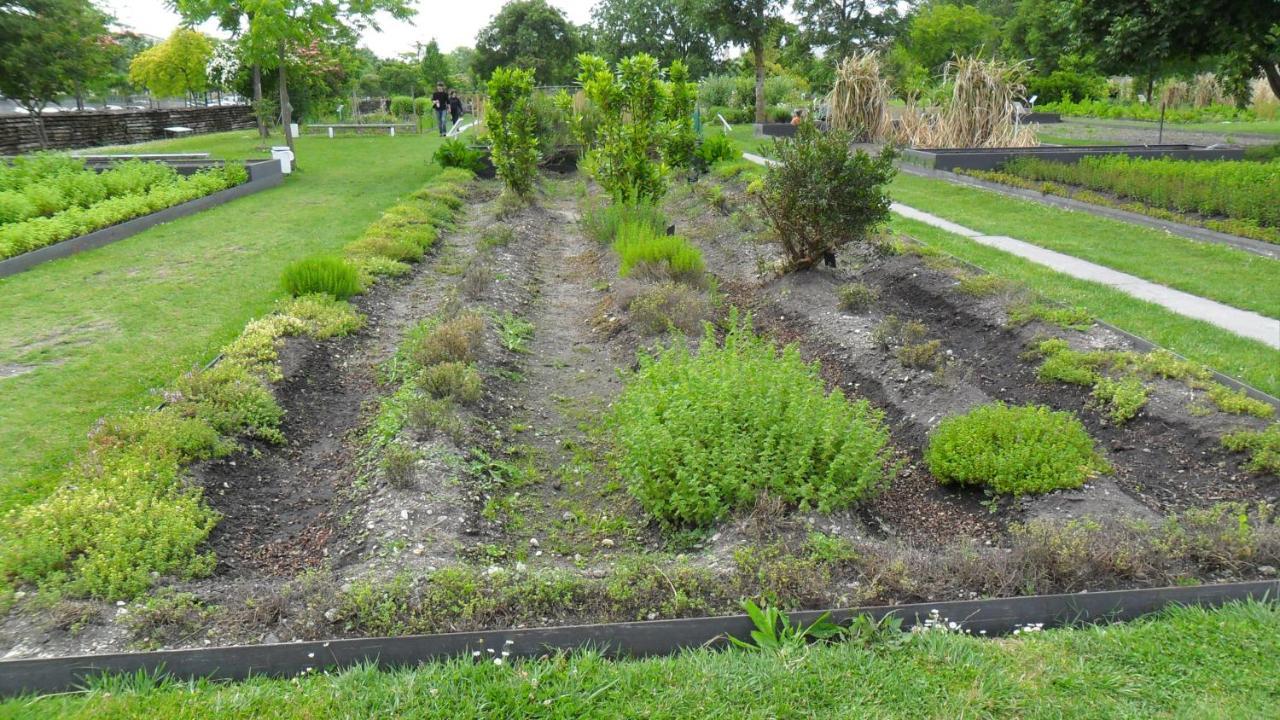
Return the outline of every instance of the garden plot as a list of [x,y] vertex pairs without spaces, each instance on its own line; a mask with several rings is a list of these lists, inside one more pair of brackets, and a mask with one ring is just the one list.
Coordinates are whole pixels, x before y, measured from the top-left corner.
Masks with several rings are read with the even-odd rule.
[[[651,229],[668,222],[700,252],[707,275],[636,265],[593,237],[610,234],[609,209],[585,180],[546,177],[533,207],[511,207],[490,182],[475,182],[461,224],[407,278],[382,284],[358,301],[366,326],[346,339],[287,339],[280,355],[284,445],[248,440],[240,452],[196,465],[195,475],[221,520],[204,546],[217,554],[211,576],[185,581],[163,579],[148,597],[122,605],[83,599],[20,607],[0,627],[10,656],[603,621],[731,613],[744,596],[795,608],[1118,588],[1265,576],[1279,554],[1274,521],[1259,503],[1278,500],[1276,475],[1247,471],[1219,439],[1225,432],[1267,428],[1268,420],[1222,410],[1266,412],[1166,356],[1131,353],[1126,341],[1070,310],[1046,306],[999,279],[978,276],[899,237],[874,249],[839,254],[836,267],[762,278],[758,270],[776,261],[774,246],[762,244],[740,183],[709,178],[671,193]],[[829,506],[795,482],[717,505],[677,506],[640,489],[627,463],[619,406],[642,412],[646,396],[629,394],[646,366],[687,367],[688,377],[715,379],[719,365],[681,365],[667,326],[684,328],[691,359],[731,341],[752,349],[724,355],[803,385],[802,362],[821,361],[818,388],[841,389],[859,409],[860,445],[888,442],[870,455],[848,446],[840,454],[876,464],[865,496]],[[993,495],[971,486],[939,484],[924,458],[931,434],[943,420],[996,400],[1075,412],[1096,444],[1100,469],[1075,489],[1039,495]],[[769,342],[795,343],[800,354],[785,372],[771,366]],[[653,460],[674,444],[654,435]],[[760,340],[743,328],[749,311]],[[1047,379],[1046,366],[1073,383]],[[719,328],[704,338],[702,318]]]

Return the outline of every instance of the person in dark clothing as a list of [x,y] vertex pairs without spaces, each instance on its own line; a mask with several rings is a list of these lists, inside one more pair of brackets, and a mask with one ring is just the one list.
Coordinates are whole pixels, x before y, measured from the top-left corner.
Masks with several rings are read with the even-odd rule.
[[456,91],[450,90],[449,107],[451,117],[453,125],[456,125],[464,114],[463,104]]
[[449,95],[443,82],[437,82],[435,91],[432,95],[432,106],[436,116],[440,136],[444,137],[447,131],[445,118],[446,114],[449,110]]

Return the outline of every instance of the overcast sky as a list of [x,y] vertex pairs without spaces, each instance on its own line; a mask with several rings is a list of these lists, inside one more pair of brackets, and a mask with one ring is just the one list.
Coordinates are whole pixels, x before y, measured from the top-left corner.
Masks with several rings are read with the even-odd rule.
[[[381,57],[387,58],[413,51],[415,42],[425,43],[435,37],[442,51],[447,52],[459,46],[473,46],[475,36],[504,5],[506,0],[415,0],[418,13],[411,23],[382,18],[379,23],[381,32],[365,32],[362,44]],[[117,18],[118,25],[149,35],[164,37],[180,24],[179,16],[168,9],[164,0],[99,0],[99,5]],[[550,4],[563,10],[572,22],[582,25],[588,21],[594,0],[550,0]],[[212,36],[221,36],[213,22],[199,28]]]

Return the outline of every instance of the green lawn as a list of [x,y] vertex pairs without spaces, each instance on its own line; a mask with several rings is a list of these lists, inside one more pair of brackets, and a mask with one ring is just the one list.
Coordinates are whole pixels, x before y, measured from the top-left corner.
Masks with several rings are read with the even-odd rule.
[[159,683],[141,679],[98,682],[87,693],[15,700],[0,706],[0,716],[12,718],[192,718],[476,718],[946,718],[1135,718],[1251,719],[1273,717],[1280,698],[1280,612],[1275,605],[1242,604],[1215,611],[1175,608],[1158,617],[1123,625],[1049,631],[996,640],[936,632],[913,636],[902,645],[867,648],[850,644],[816,647],[789,656],[741,651],[692,651],[675,657],[613,662],[582,654],[501,665],[461,660],[393,672],[365,668],[288,680],[257,679],[240,683]]
[[891,188],[893,199],[986,234],[1009,236],[1109,267],[1161,284],[1274,318],[1280,318],[1280,292],[1266,290],[1280,287],[1280,261],[1219,245],[1193,241],[1139,225],[1066,210],[981,189],[960,186],[950,182],[900,173]]
[[[193,365],[207,361],[253,317],[265,313],[281,295],[277,278],[286,263],[314,252],[334,251],[354,238],[396,198],[420,186],[438,168],[429,160],[439,140],[433,136],[300,138],[297,145],[301,169],[280,186],[153,229],[107,247],[55,261],[0,282],[0,369],[32,368],[9,378],[0,374],[0,511],[41,497],[100,416],[158,402],[148,391],[165,384]],[[209,151],[223,158],[262,157],[256,132],[242,131],[145,144],[148,151]],[[265,144],[281,144],[279,136]]]
[[1269,121],[1233,122],[1216,122],[1185,124],[1166,124],[1166,128],[1177,130],[1200,131],[1222,133],[1229,135],[1233,133],[1249,134],[1272,135],[1280,136],[1280,120],[1267,120]]
[[916,221],[894,216],[891,222],[893,229],[1000,276],[1015,280],[1051,299],[1068,305],[1085,307],[1095,317],[1245,382],[1272,395],[1280,394],[1280,353],[1259,342],[1246,339],[1202,321],[1190,319],[1101,284],[1076,279],[1010,254]]

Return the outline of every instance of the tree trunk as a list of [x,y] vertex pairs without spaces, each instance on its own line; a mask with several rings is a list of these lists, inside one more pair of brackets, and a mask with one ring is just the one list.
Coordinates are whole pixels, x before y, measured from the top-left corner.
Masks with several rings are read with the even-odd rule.
[[33,106],[28,108],[35,124],[38,139],[42,149],[47,149],[48,145],[48,140],[44,123],[43,112],[43,107],[37,109]]
[[1274,95],[1280,99],[1280,65],[1265,60],[1262,64],[1262,68]]
[[754,58],[755,72],[755,123],[765,123],[765,89],[764,48],[763,39],[753,44],[752,50]]
[[75,84],[75,96],[77,108],[78,111],[83,111],[84,107],[83,98],[83,90],[82,85],[78,80]]
[[253,98],[258,130],[261,139],[265,139],[269,136],[266,124],[266,120],[262,113],[262,106],[263,94],[262,87],[261,64],[256,62],[252,66],[253,86]]
[[296,151],[294,147],[294,140],[291,130],[291,122],[292,118],[287,85],[287,75],[285,45],[281,43],[278,50],[278,85],[282,124],[286,144],[295,155],[294,168],[297,169]]

